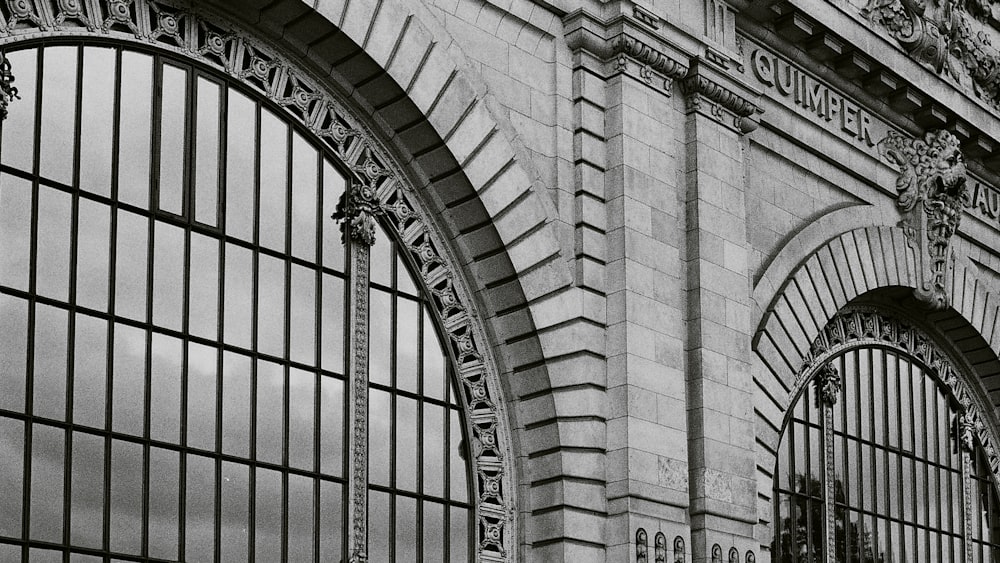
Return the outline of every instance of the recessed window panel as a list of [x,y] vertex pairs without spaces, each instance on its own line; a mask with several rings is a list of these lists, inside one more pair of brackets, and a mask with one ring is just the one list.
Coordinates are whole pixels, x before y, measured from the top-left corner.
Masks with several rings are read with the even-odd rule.
[[[22,99],[0,127],[0,161],[30,178],[0,175],[0,442],[6,454],[0,464],[0,551],[16,543],[12,559],[88,561],[161,560],[202,561],[338,561],[346,559],[348,463],[349,328],[353,296],[348,295],[347,248],[332,214],[348,180],[328,146],[266,105],[231,77],[217,76],[168,54],[130,51],[126,46],[75,46],[12,50]],[[395,240],[380,230],[373,252],[369,349],[371,376],[369,425],[357,434],[370,445],[371,523],[372,561],[463,560],[469,555],[468,459],[459,410],[447,401],[452,372],[427,296],[421,295]],[[58,76],[67,77],[62,91],[51,91]],[[16,144],[8,133],[15,124],[21,133]]]

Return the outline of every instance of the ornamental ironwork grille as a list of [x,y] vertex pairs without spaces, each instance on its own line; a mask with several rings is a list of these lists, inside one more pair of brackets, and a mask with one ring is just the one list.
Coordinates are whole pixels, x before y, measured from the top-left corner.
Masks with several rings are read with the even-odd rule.
[[917,330],[875,313],[852,311],[838,316],[813,348],[819,361],[806,369],[811,371],[789,413],[781,436],[774,479],[774,535],[771,558],[780,563],[992,562],[1000,560],[1000,500],[979,434],[986,435],[982,424],[974,423],[976,409],[966,393],[955,394],[956,378],[950,365]]
[[0,561],[356,561],[471,561],[477,550],[470,441],[452,358],[441,337],[440,307],[412,276],[409,254],[380,228],[371,247],[351,241],[330,218],[351,177],[338,157],[280,109],[239,82],[181,58],[123,45],[48,44],[10,51],[22,99],[3,124],[0,140],[0,353]]

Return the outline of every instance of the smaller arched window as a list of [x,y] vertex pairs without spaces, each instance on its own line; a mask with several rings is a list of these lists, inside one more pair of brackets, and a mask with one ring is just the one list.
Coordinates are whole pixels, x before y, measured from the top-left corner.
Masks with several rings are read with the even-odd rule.
[[[969,420],[969,402],[959,400],[942,377],[942,354],[914,354],[914,348],[926,351],[930,341],[911,328],[898,325],[881,338],[873,334],[850,334],[882,330],[896,322],[882,319],[872,323],[857,322],[834,329],[838,340],[805,375],[809,378],[791,409],[781,436],[774,479],[775,507],[773,561],[784,563],[831,561],[850,563],[927,562],[987,562],[1000,560],[1000,507],[991,469],[971,431],[964,440],[960,430]],[[900,345],[900,334],[904,336],[913,346]]]

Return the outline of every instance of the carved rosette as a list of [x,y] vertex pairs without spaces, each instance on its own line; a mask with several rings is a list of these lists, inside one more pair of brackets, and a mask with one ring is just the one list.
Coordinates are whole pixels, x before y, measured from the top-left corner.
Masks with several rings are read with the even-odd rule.
[[[465,425],[470,436],[476,525],[476,562],[508,563],[515,543],[515,489],[511,480],[509,434],[501,388],[483,330],[456,271],[429,219],[422,213],[386,151],[366,129],[363,118],[355,115],[336,99],[318,78],[232,22],[205,13],[197,3],[175,0],[55,0],[8,0],[0,3],[0,46],[8,49],[22,40],[35,39],[42,33],[51,38],[114,40],[171,53],[196,61],[239,82],[276,105],[314,134],[348,169],[351,186],[363,186],[371,191],[356,199],[372,206],[372,214],[384,213],[384,227],[410,257],[429,296],[434,315],[441,321],[445,343],[454,359]],[[364,545],[352,543],[352,562],[365,561]],[[372,223],[366,219],[354,223],[362,240]],[[342,212],[349,216],[346,202]],[[357,500],[348,499],[349,508]]]
[[968,204],[969,195],[966,186],[966,168],[958,141],[949,131],[928,131],[923,138],[911,139],[892,131],[878,144],[881,154],[901,169],[896,184],[898,195],[896,204],[903,217],[900,224],[918,258],[918,286],[913,293],[917,299],[934,311],[947,307],[947,273],[951,258],[950,240],[960,224],[963,207]]

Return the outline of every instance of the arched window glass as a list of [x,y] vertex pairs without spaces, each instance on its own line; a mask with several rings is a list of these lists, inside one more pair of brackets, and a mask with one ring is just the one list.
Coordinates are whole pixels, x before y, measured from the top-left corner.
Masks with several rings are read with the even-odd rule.
[[[781,562],[966,562],[966,548],[975,562],[997,561],[1000,556],[1000,538],[997,534],[998,499],[992,476],[978,445],[972,453],[963,450],[955,434],[961,409],[938,378],[919,361],[902,352],[881,346],[852,347],[828,359],[795,403],[780,442],[775,480],[776,521],[773,560]],[[966,526],[967,502],[970,528]]]
[[[350,488],[346,429],[348,292],[349,274],[340,231],[329,218],[346,186],[340,166],[308,133],[235,82],[181,59],[118,46],[67,44],[10,51],[22,98],[3,124],[0,145],[0,485],[0,561],[346,561],[344,505]],[[467,560],[471,555],[470,464],[451,363],[425,297],[386,233],[372,249],[370,425],[362,431],[370,449],[368,543],[372,561]]]

